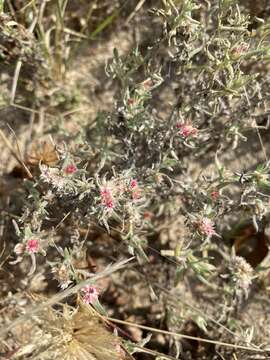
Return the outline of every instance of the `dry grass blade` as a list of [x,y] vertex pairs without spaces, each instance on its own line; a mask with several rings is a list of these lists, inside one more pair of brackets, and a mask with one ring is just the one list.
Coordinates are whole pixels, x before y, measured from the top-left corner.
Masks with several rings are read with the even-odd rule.
[[16,95],[16,91],[18,82],[19,76],[21,69],[22,65],[22,61],[20,60],[19,60],[16,65],[12,86],[11,92],[10,103],[13,104],[15,100]]
[[[5,135],[3,131],[0,128],[0,136],[7,147],[10,151],[12,155],[16,160],[25,170],[30,179],[34,177],[24,162],[21,156],[20,152],[19,151],[20,156],[17,154],[12,145]],[[19,146],[17,141],[16,136],[15,137],[17,148],[18,150],[19,148]],[[11,130],[13,133],[15,135],[14,131],[11,128]]]
[[229,343],[212,340],[198,337],[191,336],[179,333],[172,332],[164,330],[157,329],[155,328],[124,321],[109,317],[107,317],[107,320],[120,324],[138,328],[144,330],[150,331],[156,333],[172,336],[173,337],[186,339],[191,340],[199,341],[213,344],[225,347],[250,351],[253,352],[263,353],[266,354],[267,352],[266,350],[262,349],[255,348],[255,349],[251,347],[238,345]]
[[141,8],[145,2],[145,0],[140,0],[138,4],[136,6],[133,12],[131,13],[126,21],[126,24],[128,24],[133,18],[136,14]]

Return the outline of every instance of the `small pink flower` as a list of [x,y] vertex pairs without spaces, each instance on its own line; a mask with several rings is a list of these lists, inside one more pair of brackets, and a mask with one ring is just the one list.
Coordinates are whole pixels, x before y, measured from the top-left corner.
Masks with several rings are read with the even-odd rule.
[[106,208],[111,209],[115,208],[114,207],[114,204],[113,199],[106,199],[104,205],[105,203]]
[[217,201],[219,197],[219,192],[217,191],[212,191],[211,194],[210,194],[213,201]]
[[203,218],[199,223],[199,229],[201,233],[210,237],[213,235],[216,235],[216,232],[214,228],[214,223],[208,218]]
[[113,209],[114,207],[114,200],[111,191],[107,188],[103,188],[100,193],[101,197],[102,203],[107,209]]
[[100,193],[102,197],[103,198],[109,196],[111,196],[111,191],[107,188],[103,188]]
[[38,252],[39,248],[39,240],[37,239],[29,239],[26,244],[26,251],[31,254],[36,253]]
[[97,288],[94,286],[88,285],[80,290],[84,293],[83,298],[84,303],[89,304],[91,304],[98,300],[99,292]]
[[132,179],[130,183],[130,186],[132,189],[138,186],[138,183],[136,179]]
[[186,138],[190,137],[194,137],[196,136],[198,131],[197,128],[196,128],[191,125],[190,125],[183,123],[177,123],[176,126],[177,129],[179,129],[179,133],[182,137]]
[[70,165],[67,165],[64,169],[65,174],[70,175],[76,172],[77,171],[77,167],[73,164],[68,164]]
[[138,200],[141,196],[141,192],[139,188],[138,187],[138,183],[136,179],[132,179],[130,182],[131,195],[133,200]]

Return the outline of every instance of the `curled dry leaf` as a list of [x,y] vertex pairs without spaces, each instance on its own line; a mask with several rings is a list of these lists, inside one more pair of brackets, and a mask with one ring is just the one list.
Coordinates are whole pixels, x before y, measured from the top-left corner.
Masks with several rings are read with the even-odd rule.
[[26,163],[31,166],[38,166],[40,163],[46,165],[51,166],[56,165],[59,159],[58,154],[55,147],[52,143],[45,141],[40,143],[37,142],[33,144],[30,152],[27,156],[26,159]]

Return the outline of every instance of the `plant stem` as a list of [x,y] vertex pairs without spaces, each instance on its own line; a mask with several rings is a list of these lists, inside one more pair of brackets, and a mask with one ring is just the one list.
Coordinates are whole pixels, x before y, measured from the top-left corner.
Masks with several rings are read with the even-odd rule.
[[4,0],[0,0],[0,14],[4,13]]

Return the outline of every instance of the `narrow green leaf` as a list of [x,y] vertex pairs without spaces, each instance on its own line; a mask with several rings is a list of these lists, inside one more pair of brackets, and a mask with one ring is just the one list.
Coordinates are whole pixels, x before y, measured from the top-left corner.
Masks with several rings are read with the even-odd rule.
[[114,19],[119,13],[119,9],[116,9],[113,13],[103,20],[97,27],[90,35],[91,40],[92,39],[95,39],[98,34],[100,33],[107,27],[111,24]]

